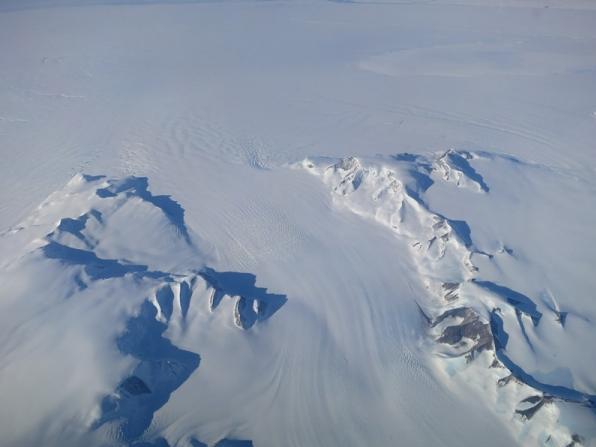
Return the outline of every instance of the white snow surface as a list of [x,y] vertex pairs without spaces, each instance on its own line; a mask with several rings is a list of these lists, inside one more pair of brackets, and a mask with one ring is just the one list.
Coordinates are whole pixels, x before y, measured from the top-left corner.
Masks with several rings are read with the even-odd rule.
[[59,446],[283,446],[508,445],[539,446],[596,445],[596,24],[596,2],[589,0],[288,1],[3,0],[0,7],[0,447]]

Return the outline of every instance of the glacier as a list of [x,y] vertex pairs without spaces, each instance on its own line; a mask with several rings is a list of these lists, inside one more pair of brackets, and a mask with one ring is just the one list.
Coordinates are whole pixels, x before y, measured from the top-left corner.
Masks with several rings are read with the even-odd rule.
[[596,281],[596,4],[591,0],[347,0],[3,0],[0,7],[0,447],[58,446],[223,447],[446,445],[596,446]]

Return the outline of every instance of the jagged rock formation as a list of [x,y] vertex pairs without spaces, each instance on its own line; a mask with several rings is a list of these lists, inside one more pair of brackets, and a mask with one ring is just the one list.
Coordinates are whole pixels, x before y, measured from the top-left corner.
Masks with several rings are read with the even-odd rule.
[[[428,156],[400,154],[390,158],[375,158],[361,159],[354,157],[337,160],[322,158],[308,159],[298,165],[320,178],[333,192],[337,203],[364,217],[374,219],[407,241],[422,281],[426,284],[432,300],[420,304],[429,333],[436,342],[436,350],[439,357],[451,358],[464,357],[468,363],[485,352],[488,357],[485,372],[487,382],[493,380],[494,372],[489,373],[488,368],[504,371],[498,379],[498,387],[505,387],[514,382],[525,389],[524,394],[534,393],[522,400],[511,411],[527,422],[546,404],[567,400],[596,409],[596,397],[570,388],[538,381],[513,360],[507,352],[512,336],[517,343],[524,343],[531,349],[543,315],[531,298],[516,290],[483,278],[472,258],[477,255],[492,261],[495,256],[512,256],[513,250],[502,244],[503,249],[493,253],[482,252],[474,246],[469,225],[465,222],[451,219],[431,209],[424,198],[425,193],[435,182],[444,181],[479,194],[490,194],[490,187],[472,165],[473,160],[489,155],[451,149],[445,152]],[[562,445],[573,442],[572,433],[567,431],[559,439]],[[556,317],[560,325],[564,325],[565,314]]]

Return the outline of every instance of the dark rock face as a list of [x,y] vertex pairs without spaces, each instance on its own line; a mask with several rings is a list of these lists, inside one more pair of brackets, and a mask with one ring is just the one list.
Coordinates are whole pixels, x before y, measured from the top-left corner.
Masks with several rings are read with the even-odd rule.
[[535,396],[530,396],[524,399],[519,403],[515,413],[519,415],[524,419],[527,420],[531,419],[542,406],[552,401],[552,399],[548,397],[544,396],[534,395]]
[[571,443],[568,444],[567,447],[574,447],[579,445],[583,445],[583,444],[585,441],[583,437],[577,434],[573,434],[571,440],[572,438]]
[[443,313],[431,324],[433,328],[444,322],[448,319],[461,320],[459,323],[445,326],[441,335],[437,340],[439,343],[443,343],[455,346],[461,344],[466,339],[472,341],[472,347],[468,349],[465,353],[476,352],[481,352],[486,349],[492,349],[492,335],[490,331],[489,324],[480,320],[480,316],[471,308],[461,307],[462,308],[451,309]]
[[245,330],[249,329],[257,323],[268,319],[284,305],[287,300],[285,295],[269,293],[267,289],[256,286],[256,278],[255,274],[236,272],[219,272],[210,268],[206,268],[199,274],[213,289],[210,301],[211,310],[216,309],[224,297],[237,297],[234,315],[236,325]]
[[459,288],[460,284],[458,283],[450,282],[446,282],[442,284],[442,286],[443,296],[446,301],[451,302],[456,300],[459,298],[458,293]]
[[504,386],[512,382],[517,383],[522,383],[511,374],[509,374],[509,375],[499,379],[496,384],[500,387]]

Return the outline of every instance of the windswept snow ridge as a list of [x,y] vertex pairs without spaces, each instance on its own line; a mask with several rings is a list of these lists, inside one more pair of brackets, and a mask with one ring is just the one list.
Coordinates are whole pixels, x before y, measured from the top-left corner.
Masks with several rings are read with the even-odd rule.
[[[514,414],[530,428],[520,425],[519,438],[535,436],[537,441],[546,445],[573,445],[582,439],[581,427],[574,420],[569,428],[561,420],[570,403],[578,404],[587,411],[589,421],[596,421],[596,393],[557,382],[557,375],[550,380],[540,380],[525,368],[536,369],[544,355],[550,354],[547,342],[541,340],[541,334],[564,326],[566,313],[557,312],[556,318],[546,319],[539,302],[520,292],[485,277],[479,265],[498,264],[503,259],[514,259],[514,250],[501,244],[502,248],[491,253],[480,250],[473,244],[472,231],[467,222],[449,218],[433,210],[424,197],[435,182],[451,183],[474,194],[490,194],[491,188],[474,166],[474,160],[490,161],[496,159],[516,165],[524,165],[519,160],[493,154],[451,150],[429,156],[400,154],[391,157],[330,159],[322,158],[305,159],[299,166],[320,177],[331,189],[338,204],[361,216],[374,219],[408,242],[422,281],[430,292],[428,300],[419,303],[431,336],[436,342],[434,349],[438,357],[444,360],[444,368],[450,376],[473,376],[470,381],[480,383],[480,389],[496,389],[493,404],[502,417]],[[537,424],[532,426],[535,416],[546,406],[551,407]],[[574,365],[560,365],[572,374],[582,375],[581,368],[574,372]],[[573,334],[563,332],[559,335],[573,345]],[[513,382],[517,382],[515,392],[503,390]],[[584,427],[592,437],[592,427]],[[464,358],[466,363],[457,362],[457,358]],[[507,281],[507,276],[503,275],[500,280]]]
[[[176,334],[183,334],[189,326],[199,324],[210,312],[227,312],[230,326],[244,331],[271,317],[286,301],[285,295],[271,294],[264,288],[255,287],[256,277],[252,274],[236,272],[218,272],[206,266],[200,241],[190,233],[184,222],[184,209],[168,196],[155,196],[149,191],[147,178],[108,179],[102,176],[76,175],[64,190],[52,194],[26,222],[1,237],[0,242],[15,251],[13,259],[3,269],[2,276],[12,275],[25,281],[23,292],[13,304],[27,296],[34,297],[28,310],[15,313],[14,326],[3,330],[22,331],[22,321],[39,320],[39,329],[31,334],[29,342],[43,347],[47,356],[58,356],[55,339],[43,339],[44,327],[63,327],[64,333],[91,346],[96,370],[80,371],[86,367],[78,362],[70,366],[73,379],[83,376],[90,377],[85,390],[73,390],[74,395],[66,394],[65,400],[82,399],[89,411],[74,429],[90,429],[90,437],[100,437],[118,445],[168,445],[164,438],[157,439],[154,444],[143,439],[156,413],[200,366],[201,356],[191,348],[177,346]],[[23,445],[30,441],[24,433],[3,438],[7,445]],[[91,307],[83,323],[67,317],[80,306]],[[34,424],[47,415],[34,413],[29,416]],[[234,307],[217,305],[224,299],[234,301]],[[18,367],[23,360],[16,358],[9,367]],[[218,445],[237,445],[232,441],[222,440]],[[5,347],[3,354],[10,356],[13,348]],[[77,415],[53,415],[58,420]],[[48,443],[53,442],[52,433],[46,433]],[[5,311],[10,312],[11,303],[4,303]],[[56,386],[50,374],[47,385]],[[27,381],[23,386],[40,387]]]

